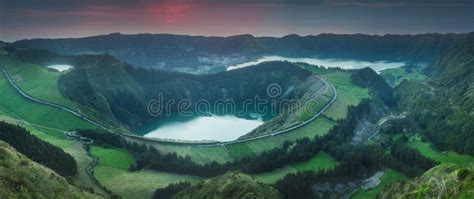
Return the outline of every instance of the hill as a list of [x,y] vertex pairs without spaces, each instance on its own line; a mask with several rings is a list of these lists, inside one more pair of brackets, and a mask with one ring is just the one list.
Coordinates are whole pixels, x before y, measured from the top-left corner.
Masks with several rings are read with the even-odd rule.
[[103,198],[103,197],[83,190],[68,183],[68,181],[54,172],[32,161],[23,155],[19,153],[13,148],[4,142],[0,140],[0,197],[3,198]]
[[456,99],[456,104],[466,110],[474,111],[474,101],[472,100],[474,97],[474,33],[470,33],[464,40],[458,42],[444,53],[432,64],[427,68],[427,72],[430,76],[430,83],[438,87],[449,88],[449,94],[453,94],[452,98]]
[[460,168],[450,164],[441,164],[431,169],[415,180],[410,182],[396,183],[393,184],[384,189],[382,193],[377,196],[380,198],[470,198],[474,197],[474,167],[468,167]]
[[[218,101],[231,101],[239,104],[247,100],[253,100],[257,96],[267,101],[273,98],[267,94],[267,87],[272,84],[278,85],[280,89],[276,100],[301,98],[309,87],[322,87],[323,83],[309,72],[293,64],[286,62],[280,62],[262,63],[257,66],[209,75],[193,75],[181,73],[136,68],[106,55],[93,56],[94,61],[97,57],[97,63],[89,64],[78,64],[75,69],[60,77],[59,86],[63,95],[76,102],[103,113],[103,117],[113,118],[132,129],[143,124],[160,118],[167,114],[183,111],[195,110],[194,106],[203,101],[207,104],[207,111],[212,112]],[[184,101],[191,105],[185,109],[179,106]],[[304,84],[311,80],[313,84]],[[150,111],[157,109],[156,113]],[[149,104],[154,101],[158,103]]]
[[271,187],[257,182],[250,176],[237,172],[229,172],[224,175],[209,179],[203,182],[185,189],[172,197],[177,199],[198,198],[208,198],[223,199],[244,198],[255,199],[259,198],[266,199],[275,199],[282,198],[281,194],[278,191]]
[[419,65],[409,64],[408,64],[398,68],[392,68],[386,69],[381,71],[380,74],[392,87],[394,87],[401,83],[404,80],[412,80],[421,81],[426,79],[426,76],[423,71],[424,67]]
[[428,79],[424,83],[409,81],[405,81],[395,88],[395,97],[398,101],[398,106],[399,110],[407,111],[414,117],[421,129],[422,133],[426,135],[436,146],[444,150],[451,150],[462,153],[474,154],[474,137],[471,135],[474,130],[473,118],[474,108],[474,34],[471,33],[461,42],[456,43],[456,45],[449,49],[427,68]]
[[184,70],[199,73],[203,72],[224,71],[226,66],[238,64],[265,55],[275,55],[297,57],[317,56],[321,57],[347,59],[356,59],[374,61],[384,60],[391,61],[426,62],[430,62],[439,55],[455,41],[465,36],[464,34],[386,35],[382,36],[358,34],[350,35],[323,34],[315,36],[307,36],[289,35],[281,38],[267,37],[254,37],[250,35],[240,35],[228,37],[210,37],[162,34],[148,34],[126,35],[118,33],[81,38],[59,39],[37,39],[16,41],[12,45],[19,48],[37,48],[46,49],[63,55],[90,54],[98,54],[107,53],[133,65],[142,67]]
[[4,141],[8,143],[14,147],[19,151],[24,154],[31,159],[41,164],[50,168],[55,171],[59,174],[63,176],[74,176],[77,171],[77,167],[76,162],[72,156],[64,152],[63,150],[32,135],[25,129],[2,121],[0,121],[0,140]]

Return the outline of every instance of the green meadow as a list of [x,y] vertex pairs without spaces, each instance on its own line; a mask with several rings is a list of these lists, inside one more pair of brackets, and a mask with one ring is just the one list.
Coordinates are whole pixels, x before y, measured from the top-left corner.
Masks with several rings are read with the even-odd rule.
[[47,127],[61,130],[68,131],[80,128],[95,128],[94,126],[69,113],[62,110],[47,106],[35,103],[28,100],[19,95],[9,84],[2,74],[2,76],[0,79],[0,96],[2,96],[2,100],[0,100],[0,108],[2,112],[6,113],[12,117],[26,121],[26,122]]
[[61,73],[52,70],[38,65],[22,62],[8,58],[6,55],[0,55],[0,64],[5,67],[9,74],[13,80],[23,91],[36,98],[51,102],[65,106],[72,109],[77,109],[73,102],[65,98],[60,92],[57,82]]
[[408,145],[413,148],[418,150],[421,154],[434,160],[441,163],[451,163],[455,164],[459,166],[468,166],[473,163],[474,163],[474,157],[470,155],[464,154],[459,154],[455,152],[451,151],[441,151],[436,148],[432,143],[422,141],[420,135],[416,134],[415,135],[410,137]]
[[289,164],[282,168],[277,169],[273,171],[263,173],[254,175],[253,176],[257,181],[270,184],[275,182],[285,177],[287,174],[294,173],[301,171],[318,171],[323,169],[327,170],[333,168],[338,164],[337,161],[332,158],[328,153],[324,152],[320,152],[309,160],[302,162]]
[[99,160],[98,164],[94,169],[94,176],[100,183],[108,189],[124,198],[151,198],[154,192],[158,188],[162,188],[171,183],[176,183],[182,181],[187,181],[193,183],[201,181],[201,178],[192,176],[145,170],[134,172],[130,172],[127,170],[133,162],[133,157],[127,152],[123,150],[113,148],[91,147],[90,153]]
[[325,115],[335,120],[344,119],[347,115],[348,106],[355,106],[360,103],[364,99],[370,97],[368,89],[357,86],[353,84],[351,78],[351,74],[347,72],[337,71],[337,72],[326,74],[322,77],[324,77],[336,87],[338,93],[338,97],[332,106],[327,109]]

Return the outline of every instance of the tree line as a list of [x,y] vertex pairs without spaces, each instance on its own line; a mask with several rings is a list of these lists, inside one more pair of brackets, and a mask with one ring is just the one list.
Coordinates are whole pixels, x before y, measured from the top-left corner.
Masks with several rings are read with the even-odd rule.
[[287,141],[283,143],[281,147],[265,151],[256,156],[245,157],[239,160],[222,164],[215,162],[208,163],[203,165],[194,163],[189,156],[182,157],[174,153],[170,153],[164,154],[152,147],[148,147],[145,145],[140,145],[135,142],[129,142],[117,135],[106,132],[97,133],[96,130],[84,130],[78,131],[81,135],[95,140],[95,144],[101,145],[105,147],[112,147],[123,148],[129,151],[134,157],[136,161],[130,168],[131,172],[143,169],[149,169],[184,174],[193,175],[206,178],[221,175],[230,170],[239,170],[245,173],[252,174],[260,173],[274,170],[290,163],[299,162],[307,160],[319,152],[328,148],[328,145],[340,144],[346,142],[352,138],[357,118],[364,112],[364,110],[369,108],[370,101],[366,100],[356,107],[349,107],[348,115],[347,119],[343,120],[325,135],[316,137],[312,139],[308,138],[303,138],[293,142]]
[[390,168],[401,172],[410,177],[414,177],[422,174],[423,172],[437,164],[436,162],[421,155],[419,152],[408,147],[402,143],[395,143],[390,149],[388,154],[386,148],[380,145],[354,145],[347,143],[339,144],[333,143],[328,145],[324,150],[328,151],[339,163],[334,169],[328,170],[300,172],[293,174],[289,174],[275,183],[275,187],[287,198],[312,198],[314,193],[313,184],[331,182],[347,182],[367,178],[384,168]]
[[8,143],[18,151],[34,161],[43,165],[53,170],[59,174],[63,176],[74,176],[77,171],[77,167],[75,159],[70,155],[66,153],[60,148],[41,140],[35,136],[31,135],[27,130],[17,125],[13,125],[2,121],[0,121],[0,140],[4,141]]
[[130,167],[130,171],[135,171],[143,169],[149,169],[198,176],[206,178],[221,175],[230,170],[238,170],[245,173],[252,174],[260,173],[274,170],[290,163],[305,161],[321,151],[328,151],[340,164],[333,169],[325,171],[290,174],[275,184],[281,193],[290,198],[310,196],[311,186],[315,183],[325,181],[346,181],[366,177],[384,168],[391,168],[412,177],[419,175],[437,163],[423,156],[417,151],[407,147],[405,143],[400,141],[391,144],[389,148],[379,145],[356,145],[350,144],[358,120],[370,114],[374,99],[362,101],[359,105],[349,107],[348,116],[326,134],[322,136],[317,136],[312,139],[306,138],[300,139],[293,142],[285,141],[281,147],[266,151],[256,156],[246,157],[236,161],[223,164],[215,162],[202,165],[194,163],[189,156],[182,157],[174,153],[164,154],[154,148],[132,142],[128,142],[120,136],[105,132],[99,133],[90,130],[80,131],[81,135],[94,139],[96,144],[112,147],[125,148],[135,157],[136,162]]

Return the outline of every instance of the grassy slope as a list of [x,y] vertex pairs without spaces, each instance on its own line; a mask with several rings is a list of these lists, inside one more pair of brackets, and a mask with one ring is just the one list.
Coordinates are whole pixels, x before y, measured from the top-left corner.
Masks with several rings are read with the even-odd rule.
[[257,181],[265,183],[274,183],[278,180],[283,178],[286,175],[290,173],[295,173],[299,171],[317,171],[323,169],[329,169],[334,167],[337,165],[337,161],[332,158],[327,152],[321,152],[316,155],[310,159],[306,161],[298,163],[294,163],[273,171],[254,175],[254,177]]
[[58,85],[58,79],[64,73],[57,72],[39,65],[22,62],[15,59],[11,59],[8,55],[0,54],[0,65],[4,66],[13,80],[23,91],[36,98],[64,106],[87,115],[93,119],[109,125],[109,127],[119,130],[123,130],[118,123],[111,123],[111,121],[105,121],[93,110],[82,105],[77,104],[63,96],[60,91]]
[[402,82],[404,80],[412,80],[417,81],[424,80],[428,77],[427,76],[423,74],[420,68],[415,68],[415,67],[411,70],[407,70],[407,69],[403,67],[398,67],[400,68],[393,68],[382,70],[380,74],[387,82],[393,86],[395,86]]
[[7,144],[0,141],[0,198],[99,198],[99,195],[93,195],[69,184],[66,179],[53,172],[53,171],[32,161],[23,155],[19,153]]
[[192,183],[199,182],[200,178],[196,177],[162,172],[148,171],[128,172],[127,170],[133,159],[130,154],[122,150],[116,149],[107,149],[99,147],[92,147],[91,150],[92,155],[98,158],[99,162],[94,171],[94,175],[100,183],[115,193],[118,194],[124,198],[151,198],[155,190],[166,186],[170,183],[175,183],[181,181],[187,181]]
[[[65,112],[51,107],[30,102],[19,95],[8,83],[2,74],[0,78],[0,94],[3,98],[0,101],[0,120],[2,120],[22,126],[39,138],[61,148],[66,152],[72,155],[77,162],[78,170],[78,174],[74,179],[76,184],[87,187],[93,187],[97,193],[101,191],[90,179],[85,172],[85,169],[92,160],[83,149],[80,143],[73,142],[65,139],[63,131],[67,131],[82,128],[95,128],[95,127],[71,114]],[[22,81],[17,82],[25,91],[36,97],[50,101],[70,107],[71,105],[66,99],[62,97],[57,89],[56,81],[59,73],[50,72],[41,67],[27,64],[20,64],[14,65],[15,62],[0,55],[0,64],[7,66],[10,73]]]
[[322,77],[324,77],[335,86],[338,92],[338,98],[331,107],[329,107],[325,113],[325,115],[335,120],[343,119],[346,117],[347,113],[348,106],[352,105],[353,106],[357,105],[363,99],[369,97],[369,93],[368,89],[357,86],[352,84],[351,77],[351,73],[338,71],[333,73],[327,74]]
[[258,154],[266,150],[269,150],[273,148],[279,147],[287,140],[296,140],[300,138],[307,137],[313,138],[316,135],[323,135],[327,133],[336,123],[323,117],[321,117],[307,125],[303,127],[282,135],[273,136],[263,139],[256,140],[243,143],[228,145],[226,147],[229,153],[234,158],[240,158],[249,155]]
[[46,68],[41,66],[28,63],[24,63],[17,60],[13,60],[9,58],[5,55],[0,55],[0,64],[5,67],[12,78],[19,87],[24,91],[32,96],[47,101],[56,103],[67,107],[73,109],[77,109],[73,102],[64,97],[60,92],[58,86],[57,81],[61,73],[51,71]]
[[16,92],[8,83],[2,74],[0,80],[0,96],[2,96],[2,100],[0,100],[0,109],[4,112],[15,118],[19,118],[33,124],[38,124],[49,127],[67,131],[72,130],[79,128],[96,128],[90,124],[71,114],[61,110],[44,105],[37,104],[32,102],[25,99]]
[[[413,148],[416,149],[423,155],[441,163],[451,163],[460,166],[468,166],[474,162],[474,157],[467,155],[462,155],[451,151],[443,152],[437,150],[431,143],[422,141],[419,135],[415,134],[409,138],[409,142],[408,145]],[[404,182],[409,179],[401,173],[393,170],[387,170],[383,177],[381,179],[381,184],[375,188],[370,190],[358,190],[351,198],[376,198],[377,194],[381,192],[385,186],[389,185],[394,182]],[[400,134],[396,134],[391,137],[395,138],[400,136]]]
[[[386,187],[379,197],[382,198],[467,198],[474,198],[474,164],[463,168],[453,164],[441,164],[432,168],[416,179],[412,181],[403,183],[395,183],[390,186]],[[465,173],[464,177],[460,177],[460,172],[464,171]]]
[[63,133],[42,127],[34,126],[12,118],[0,109],[0,120],[10,123],[19,125],[28,130],[32,134],[45,141],[61,148],[67,153],[68,153],[76,160],[78,172],[74,179],[75,183],[84,187],[88,187],[92,188],[97,192],[105,195],[106,193],[101,190],[88,176],[85,170],[88,166],[92,160],[92,158],[88,156],[86,151],[83,148],[81,143],[68,140],[64,139]]
[[101,157],[97,160],[99,161],[99,165],[104,166],[112,167],[124,170],[127,170],[131,164],[133,164],[134,160],[132,156],[129,155],[127,151],[119,149],[114,149],[95,147],[91,147],[90,150],[91,155],[95,156],[96,157]]
[[236,171],[232,171],[220,176],[215,177],[207,180],[194,186],[185,189],[174,196],[174,198],[187,199],[202,198],[225,199],[239,199],[243,198],[248,199],[266,198],[271,199],[278,199],[283,197],[275,188],[258,182],[250,176]]
[[[429,142],[422,141],[419,134],[415,134],[410,137],[408,145],[413,148],[418,150],[421,154],[434,160],[441,163],[450,163],[458,166],[465,167],[474,164],[474,157],[470,156],[471,155],[460,154],[450,151],[442,152],[437,149]],[[370,190],[358,190],[355,195],[352,196],[352,198],[376,198],[377,194],[381,192],[385,186],[389,185],[393,182],[405,182],[408,178],[402,174],[398,172],[392,170],[388,170],[384,175],[381,180],[381,184],[375,188]],[[395,138],[400,136],[400,134],[395,134],[391,137]]]
[[381,192],[385,186],[386,186],[394,182],[403,182],[408,180],[408,177],[407,177],[403,174],[399,172],[394,170],[388,169],[381,178],[380,180],[380,184],[374,188],[369,190],[365,190],[361,189],[356,192],[353,196],[350,197],[353,199],[363,199],[376,198],[377,194]]
[[[303,122],[308,120],[309,119],[314,116],[314,114],[318,112],[330,101],[333,94],[330,95],[329,97],[324,94],[320,96],[315,100],[310,102],[304,107],[302,112],[298,114],[299,121]],[[327,92],[327,93],[331,92],[332,93],[332,90],[328,89]]]
[[409,138],[409,146],[416,149],[423,155],[441,163],[451,163],[460,166],[467,166],[473,163],[474,163],[474,157],[469,155],[464,154],[460,154],[450,151],[442,152],[435,148],[431,143],[422,141],[419,135],[415,135]]

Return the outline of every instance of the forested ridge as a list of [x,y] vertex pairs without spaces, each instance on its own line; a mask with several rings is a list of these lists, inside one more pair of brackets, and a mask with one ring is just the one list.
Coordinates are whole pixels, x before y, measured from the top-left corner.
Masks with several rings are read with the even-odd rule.
[[[282,94],[278,99],[298,99],[303,95],[305,90],[302,86],[311,73],[288,62],[275,62],[263,63],[257,66],[238,70],[208,75],[194,75],[172,72],[160,71],[137,68],[117,61],[110,63],[103,63],[109,59],[105,58],[93,67],[77,68],[61,77],[59,81],[60,88],[63,95],[78,103],[94,108],[106,117],[110,117],[119,121],[132,129],[146,122],[157,119],[168,113],[177,112],[180,101],[187,101],[192,104],[204,100],[212,105],[219,100],[226,100],[233,101],[238,105],[246,100],[254,100],[257,96],[261,99],[270,99],[266,92],[267,87],[271,84],[280,85]],[[158,115],[148,113],[149,104],[153,100],[159,100],[162,110]],[[172,101],[176,103],[167,103]]]
[[57,198],[80,199],[86,198],[91,199],[107,197],[91,192],[87,189],[71,184],[70,178],[65,178],[55,173],[51,170],[33,161],[8,144],[0,140],[0,198]]
[[[37,48],[46,49],[61,54],[71,55],[85,53],[108,53],[135,66],[155,68],[157,67],[171,69],[177,67],[188,67],[195,68],[202,65],[219,67],[223,70],[222,66],[236,64],[247,60],[243,57],[256,57],[264,55],[299,56],[313,56],[317,55],[321,57],[369,60],[407,61],[412,62],[430,62],[439,55],[455,41],[463,38],[466,34],[431,34],[409,35],[386,35],[382,36],[358,34],[350,35],[323,34],[312,36],[288,35],[280,38],[268,37],[255,37],[251,35],[239,35],[228,37],[210,37],[162,34],[147,34],[127,35],[116,33],[82,38],[60,39],[37,39],[16,41],[12,45],[19,48]],[[226,61],[220,60],[219,57],[227,57]]]
[[[382,98],[388,97],[391,92],[387,93],[380,85],[375,86],[374,82],[378,82],[380,77],[372,75],[373,71],[369,69],[354,74],[353,80],[370,89],[372,97],[362,102],[357,106],[349,107],[347,119],[341,120],[327,135],[301,139],[293,142],[287,141],[281,147],[270,150],[253,157],[245,157],[239,160],[223,164],[215,162],[202,165],[193,163],[190,157],[181,157],[174,153],[164,154],[156,149],[127,142],[118,136],[105,132],[99,133],[92,131],[79,131],[81,135],[96,140],[96,144],[106,147],[126,148],[135,158],[135,162],[130,168],[130,172],[147,169],[199,176],[206,178],[221,175],[228,171],[237,170],[250,174],[254,174],[271,171],[282,167],[290,163],[305,161],[321,151],[328,151],[340,164],[333,169],[327,171],[298,173],[289,175],[276,183],[276,187],[286,198],[303,198],[312,196],[312,184],[325,181],[336,182],[356,180],[365,178],[384,168],[391,168],[412,177],[420,175],[437,163],[423,156],[417,151],[405,146],[402,140],[393,140],[393,144],[357,145],[351,144],[357,124],[368,117],[373,117],[377,111],[376,107],[382,104],[389,104],[393,102],[387,98],[384,102]],[[172,191],[175,187],[170,187],[162,192]]]
[[471,33],[467,38],[448,50],[434,62],[426,68],[425,72],[429,75],[429,79],[424,84],[419,82],[407,81],[402,82],[395,90],[395,97],[397,100],[397,110],[408,111],[417,122],[421,132],[427,137],[438,147],[444,150],[451,150],[462,153],[474,154],[474,137],[472,133],[474,132],[474,102],[474,33]]
[[[309,79],[312,73],[288,62],[270,62],[262,63],[257,66],[213,74],[201,75],[195,75],[170,71],[147,69],[132,66],[106,54],[94,55],[76,55],[66,56],[39,49],[18,50],[10,46],[6,48],[11,57],[22,61],[41,65],[62,64],[74,65],[74,69],[60,76],[58,83],[61,93],[66,97],[92,110],[105,120],[114,123],[119,122],[129,129],[133,129],[147,122],[153,121],[175,112],[183,107],[193,111],[197,102],[204,102],[211,106],[206,108],[213,108],[216,101],[236,103],[232,111],[237,112],[238,107],[243,105],[244,101],[259,99],[260,100],[269,100],[298,99],[304,95],[307,86],[323,86],[320,80],[318,84],[309,85],[304,83],[318,78]],[[279,95],[274,98],[267,95],[267,87],[272,84],[280,86]],[[150,106],[150,102],[155,101],[160,103],[162,110],[157,113],[150,113]],[[181,106],[183,101],[190,104],[191,106]],[[270,106],[269,102],[264,106]],[[209,109],[204,111],[213,112]],[[278,107],[278,103],[273,106]]]
[[0,122],[0,140],[4,141],[8,143],[18,151],[26,156],[31,159],[45,166],[50,168],[55,171],[59,174],[63,176],[74,176],[77,171],[77,167],[75,159],[70,155],[66,153],[61,149],[44,141],[43,141],[31,134],[24,128],[1,121]]

